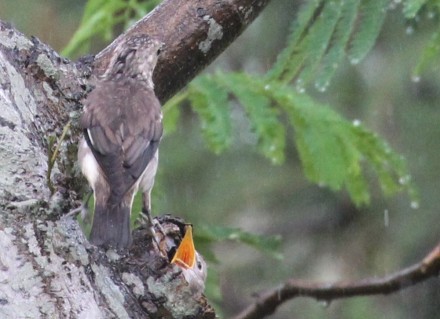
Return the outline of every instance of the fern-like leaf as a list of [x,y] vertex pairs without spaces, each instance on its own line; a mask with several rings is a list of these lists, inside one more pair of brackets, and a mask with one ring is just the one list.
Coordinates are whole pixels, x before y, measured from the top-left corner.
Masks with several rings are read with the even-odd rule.
[[244,243],[261,251],[276,259],[282,259],[283,257],[280,251],[281,247],[281,237],[277,235],[273,236],[259,235],[247,232],[243,230],[243,229],[208,225],[210,226],[201,226],[197,228],[196,237],[199,240],[204,243],[216,242],[230,240]]
[[346,1],[342,3],[340,18],[337,24],[334,32],[332,36],[332,42],[328,51],[322,61],[319,74],[316,76],[315,87],[320,91],[324,91],[327,87],[341,61],[344,56],[345,50],[354,26],[359,8],[360,0],[354,0],[350,1]]
[[188,91],[184,91],[176,95],[172,98],[162,107],[163,117],[164,135],[169,135],[176,131],[178,121],[180,117],[180,110],[179,106],[181,102],[187,98]]
[[188,96],[194,110],[199,116],[201,123],[202,133],[209,148],[216,153],[218,153],[222,151],[230,145],[232,140],[232,127],[230,113],[230,109],[228,106],[228,92],[220,87],[210,76],[196,78],[190,85]]
[[369,192],[362,165],[364,162],[369,164],[373,169],[385,194],[392,194],[401,191],[407,191],[413,201],[417,201],[416,193],[410,181],[402,184],[402,180],[407,180],[409,175],[403,159],[390,149],[388,145],[374,134],[368,131],[357,122],[353,123],[345,120],[329,108],[317,103],[306,95],[293,92],[288,87],[284,87],[280,84],[277,89],[269,92],[276,101],[287,113],[295,130],[295,140],[306,175],[311,180],[321,185],[326,185],[334,190],[338,190],[345,186],[356,204],[364,204],[369,202]]
[[292,56],[299,54],[298,46],[301,41],[307,34],[307,30],[316,11],[322,2],[319,0],[313,0],[304,4],[297,17],[294,21],[291,28],[291,33],[287,41],[288,45],[279,55],[276,62],[267,75],[267,81],[287,79],[287,83],[298,71],[300,66],[291,63]]
[[329,107],[319,104],[305,94],[297,93],[290,87],[280,82],[268,82],[258,78],[243,74],[230,74],[218,73],[214,75],[198,78],[189,88],[188,97],[202,121],[202,127],[208,143],[214,151],[220,151],[229,145],[231,135],[229,118],[226,119],[228,111],[226,107],[228,94],[234,95],[244,108],[251,122],[253,131],[260,139],[259,146],[263,153],[273,160],[279,161],[283,159],[285,136],[285,123],[279,119],[285,113],[295,132],[294,138],[306,176],[312,181],[320,185],[327,186],[333,190],[339,190],[345,187],[354,202],[358,205],[369,203],[370,192],[366,178],[365,168],[370,167],[377,177],[384,193],[387,195],[406,190],[410,195],[413,202],[417,201],[417,195],[408,177],[409,175],[403,159],[375,134],[366,129],[356,121],[353,123],[344,119]]
[[407,0],[403,2],[403,11],[404,15],[407,19],[411,19],[415,18],[415,17],[423,5],[427,3],[429,1],[427,0]]
[[324,4],[321,12],[317,20],[310,29],[308,37],[303,41],[302,50],[305,53],[304,64],[297,80],[297,84],[300,90],[310,82],[320,64],[322,58],[328,49],[332,35],[340,17],[341,11],[341,2],[335,1],[326,1]]
[[215,78],[228,90],[235,95],[245,110],[250,120],[252,132],[256,134],[258,141],[258,149],[268,158],[274,163],[278,164],[284,161],[285,135],[285,130],[278,118],[279,114],[278,110],[271,105],[271,100],[258,90],[264,89],[253,84],[245,74],[227,74],[218,73]]
[[70,56],[75,53],[79,52],[81,53],[89,51],[90,44],[90,40],[93,36],[97,36],[99,35],[106,40],[110,40],[113,34],[111,27],[116,23],[120,23],[119,19],[115,19],[113,16],[115,12],[122,10],[126,7],[125,1],[115,0],[110,1],[102,0],[91,0],[87,2],[81,24],[70,40],[66,47],[62,50],[62,54],[66,56]]
[[270,81],[279,81],[285,84],[295,79],[297,88],[301,93],[312,80],[320,91],[325,90],[343,57],[347,54],[352,63],[356,63],[362,60],[374,44],[382,26],[387,10],[388,0],[357,0],[345,1],[341,0],[325,1],[314,1],[305,3],[293,24],[286,48],[282,51],[272,69],[268,72],[266,79]]
[[438,58],[440,54],[440,33],[437,31],[433,33],[433,34],[428,45],[424,49],[421,58],[416,66],[413,71],[413,79],[416,80],[420,78],[421,74],[434,64],[433,63],[438,61]]
[[351,43],[351,46],[348,55],[351,63],[356,64],[360,62],[366,55],[373,46],[380,31],[384,21],[389,3],[389,0],[363,0],[360,7],[360,22],[356,31],[356,35]]
[[136,20],[143,16],[157,4],[160,0],[151,0],[139,3],[137,0],[89,0],[86,5],[81,23],[77,30],[72,37],[67,45],[62,51],[63,56],[71,56],[80,53],[88,53],[90,50],[90,43],[94,37],[99,37],[107,41],[111,40],[114,36],[113,28],[117,25],[122,24],[125,30]]

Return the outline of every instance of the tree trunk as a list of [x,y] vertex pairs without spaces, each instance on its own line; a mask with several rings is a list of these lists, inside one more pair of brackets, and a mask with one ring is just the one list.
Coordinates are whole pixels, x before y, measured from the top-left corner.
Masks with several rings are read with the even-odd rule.
[[[204,297],[194,296],[179,269],[160,257],[151,254],[142,229],[135,231],[133,247],[124,257],[110,251],[102,251],[88,243],[77,222],[65,213],[79,205],[79,194],[84,194],[85,184],[76,165],[76,145],[79,138],[78,119],[82,108],[81,101],[90,89],[89,78],[102,72],[112,55],[115,42],[100,53],[96,59],[83,59],[76,63],[63,58],[36,38],[28,39],[9,25],[0,21],[0,134],[2,142],[0,148],[0,294],[0,318],[214,318],[215,314]],[[232,42],[269,2],[244,0],[224,1],[170,0],[165,2],[118,39],[137,33],[145,33],[164,42],[165,47],[157,66],[154,78],[157,96],[164,102],[186,84]]]

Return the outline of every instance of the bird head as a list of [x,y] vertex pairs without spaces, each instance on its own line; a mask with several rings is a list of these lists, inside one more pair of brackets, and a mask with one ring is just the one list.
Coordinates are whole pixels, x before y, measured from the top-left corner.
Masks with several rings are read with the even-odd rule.
[[155,39],[143,34],[138,34],[119,42],[114,50],[112,57],[104,74],[104,79],[110,79],[115,80],[127,78],[135,78],[136,80],[145,81],[149,87],[153,88],[152,75],[158,59],[160,52],[164,45],[161,41]]
[[195,249],[192,233],[192,225],[186,225],[185,230],[185,234],[180,243],[171,261],[171,263],[175,264],[181,268],[184,276],[186,280],[189,284],[192,291],[196,293],[200,292],[200,294],[204,291],[206,278],[207,274],[207,267],[206,263],[203,258]]
[[201,254],[196,251],[193,239],[193,226],[185,223],[179,219],[166,215],[155,219],[155,224],[160,223],[160,226],[164,233],[163,235],[158,230],[156,233],[158,237],[156,239],[159,244],[161,251],[166,253],[170,263],[179,267],[192,292],[197,296],[200,296],[204,291],[207,274],[207,265]]

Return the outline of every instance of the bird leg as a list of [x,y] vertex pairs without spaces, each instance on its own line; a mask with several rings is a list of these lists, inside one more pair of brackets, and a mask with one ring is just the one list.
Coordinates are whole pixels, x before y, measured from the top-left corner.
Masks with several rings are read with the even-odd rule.
[[[155,226],[164,238],[165,237],[165,233],[162,227],[159,222],[153,224],[153,220],[151,214],[151,189],[150,191],[144,192],[142,195],[142,203],[143,201],[142,210],[142,217],[146,224],[149,234],[153,239],[153,241],[157,247],[159,251],[163,253],[160,248],[158,236],[156,234]],[[166,253],[165,251],[165,255],[166,257]]]
[[79,214],[81,214],[82,221],[83,219],[84,221],[89,214],[89,209],[88,211],[89,203],[90,199],[93,193],[93,192],[91,189],[88,193],[84,202],[82,202],[80,206],[68,212],[65,216],[68,217],[75,217]]

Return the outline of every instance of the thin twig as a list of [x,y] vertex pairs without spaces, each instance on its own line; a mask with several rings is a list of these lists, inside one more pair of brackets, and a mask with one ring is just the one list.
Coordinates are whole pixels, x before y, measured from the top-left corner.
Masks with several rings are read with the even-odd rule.
[[274,313],[281,304],[291,299],[298,297],[311,297],[322,301],[329,302],[335,299],[346,298],[350,297],[393,293],[417,284],[433,277],[437,277],[440,273],[440,242],[421,262],[382,278],[368,278],[363,280],[351,282],[338,282],[329,284],[317,283],[313,283],[301,280],[291,279],[287,281],[280,287],[259,295],[257,300],[233,319],[260,319]]

